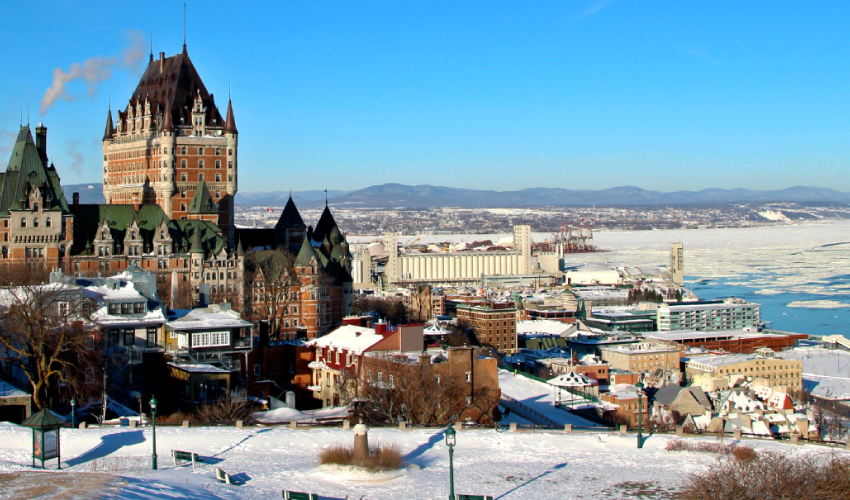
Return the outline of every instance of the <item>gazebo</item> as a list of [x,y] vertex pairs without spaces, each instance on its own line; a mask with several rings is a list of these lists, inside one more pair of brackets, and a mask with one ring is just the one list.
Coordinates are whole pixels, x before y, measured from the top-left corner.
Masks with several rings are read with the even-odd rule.
[[42,468],[44,468],[44,461],[54,458],[58,460],[57,468],[61,469],[60,444],[59,428],[65,425],[65,422],[55,413],[50,410],[45,408],[34,414],[23,422],[21,426],[33,428],[33,438],[32,442],[33,448],[32,463],[35,468],[35,460],[40,459]]
[[582,374],[571,371],[547,381],[548,383],[556,388],[555,401],[555,406],[566,407],[577,404],[583,404],[591,402],[598,402],[598,382]]

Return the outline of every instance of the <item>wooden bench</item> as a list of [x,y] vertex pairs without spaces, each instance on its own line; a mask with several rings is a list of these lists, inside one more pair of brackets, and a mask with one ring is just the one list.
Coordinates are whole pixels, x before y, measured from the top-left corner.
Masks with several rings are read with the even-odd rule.
[[232,480],[230,475],[221,469],[217,467],[215,468],[216,475],[216,479],[220,481],[230,485],[235,484]]
[[192,462],[193,469],[197,463],[202,463],[203,461],[197,453],[176,450],[172,450],[172,455],[175,467],[178,466],[185,462]]
[[475,495],[455,494],[455,500],[493,500],[493,496],[483,495]]
[[318,500],[319,498],[318,494],[299,492],[283,490],[282,495],[285,500]]

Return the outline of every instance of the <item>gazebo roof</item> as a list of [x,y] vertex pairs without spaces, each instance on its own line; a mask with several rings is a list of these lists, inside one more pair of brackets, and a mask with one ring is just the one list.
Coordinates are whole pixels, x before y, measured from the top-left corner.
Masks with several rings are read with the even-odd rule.
[[65,421],[57,414],[50,410],[45,408],[32,415],[23,422],[22,426],[41,429],[51,429],[61,427],[65,425]]

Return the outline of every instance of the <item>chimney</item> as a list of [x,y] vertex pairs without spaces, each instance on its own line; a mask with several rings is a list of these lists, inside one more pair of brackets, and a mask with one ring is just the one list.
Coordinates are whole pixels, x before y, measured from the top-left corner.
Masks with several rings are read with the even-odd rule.
[[75,191],[72,195],[72,210],[75,214],[78,210],[79,206],[79,193]]
[[160,73],[162,73],[164,68],[164,64],[165,52],[160,52],[159,56],[159,65]]
[[424,352],[419,354],[419,364],[424,366],[425,365],[429,365],[430,363],[430,355]]
[[382,322],[381,322],[375,325],[375,333],[382,336],[386,334],[387,332],[386,323]]
[[47,128],[40,122],[35,130],[36,134],[36,146],[41,158],[44,163],[45,167],[47,166],[46,143],[47,139]]

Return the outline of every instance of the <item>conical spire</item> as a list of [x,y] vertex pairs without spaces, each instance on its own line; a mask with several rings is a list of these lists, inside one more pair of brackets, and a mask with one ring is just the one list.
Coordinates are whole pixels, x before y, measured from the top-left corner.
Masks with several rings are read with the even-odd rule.
[[303,230],[305,225],[296,206],[291,196],[291,194],[280,217],[276,225],[276,229],[284,229],[289,228]]
[[225,122],[224,132],[226,133],[237,134],[238,132],[235,124],[235,120],[232,108],[232,103],[230,99],[228,101],[228,107]]
[[113,136],[115,132],[111,111],[111,106],[110,106],[107,119],[103,140],[104,141],[112,140]]
[[168,131],[173,132],[174,130],[171,110],[168,106],[163,109],[164,114],[163,127],[163,131]]
[[241,238],[238,240],[236,253],[238,257],[243,257],[244,255],[244,251],[242,243]]
[[299,252],[295,260],[294,265],[299,266],[308,266],[312,265],[312,261],[316,256],[316,255],[312,247],[308,237],[308,239],[305,239]]

